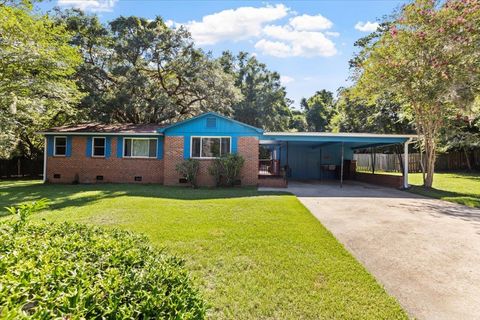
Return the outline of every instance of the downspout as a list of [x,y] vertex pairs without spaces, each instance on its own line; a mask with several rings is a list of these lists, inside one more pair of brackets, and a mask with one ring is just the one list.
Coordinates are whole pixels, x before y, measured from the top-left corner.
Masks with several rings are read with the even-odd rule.
[[43,172],[43,183],[45,183],[47,179],[47,138],[45,135],[44,140],[44,155]]

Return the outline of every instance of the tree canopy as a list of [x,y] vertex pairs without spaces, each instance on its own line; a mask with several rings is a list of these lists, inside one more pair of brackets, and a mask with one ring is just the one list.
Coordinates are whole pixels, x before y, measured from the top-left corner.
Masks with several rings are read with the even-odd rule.
[[78,85],[88,94],[81,102],[80,107],[88,112],[90,118],[104,122],[157,123],[164,123],[192,116],[208,110],[228,114],[232,112],[231,106],[240,100],[240,95],[234,84],[234,80],[231,75],[224,73],[218,62],[202,51],[196,48],[188,32],[182,27],[176,29],[168,28],[160,17],[150,20],[138,17],[120,17],[103,26],[96,16],[90,16],[76,10],[69,10],[58,15],[58,21],[65,21],[69,29],[75,34],[72,44],[80,47],[84,62],[77,72]]
[[254,126],[273,131],[282,131],[288,128],[291,112],[289,106],[292,102],[286,98],[286,90],[281,84],[279,74],[268,70],[265,64],[261,63],[254,57],[245,52],[241,52],[235,56],[230,52],[224,52],[219,59],[224,71],[235,78],[235,85],[240,91],[242,95],[242,99],[232,105],[234,119]]
[[0,5],[0,153],[0,157],[9,157],[14,150],[20,150],[25,156],[33,158],[42,152],[41,147],[43,142],[41,138],[35,135],[35,131],[55,125],[74,121],[78,115],[76,105],[82,96],[71,76],[75,73],[76,68],[81,62],[81,57],[76,47],[70,45],[71,35],[66,29],[64,24],[56,23],[46,16],[33,14],[28,5],[18,5],[12,6]]

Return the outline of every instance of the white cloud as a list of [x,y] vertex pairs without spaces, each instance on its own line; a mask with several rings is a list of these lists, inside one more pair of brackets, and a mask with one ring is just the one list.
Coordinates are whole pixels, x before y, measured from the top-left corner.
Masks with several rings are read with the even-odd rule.
[[282,42],[276,41],[272,41],[264,39],[260,39],[255,45],[255,48],[259,50],[263,53],[269,55],[277,57],[287,57],[292,55],[292,48],[288,45]]
[[294,81],[295,81],[295,79],[289,76],[283,75],[281,75],[280,77],[280,81],[285,87],[285,85]]
[[364,32],[372,32],[376,31],[379,25],[379,23],[375,22],[369,22],[371,21],[364,22],[360,21],[353,27],[357,30]]
[[211,45],[221,41],[228,40],[238,41],[261,35],[264,24],[280,19],[287,16],[289,9],[281,3],[274,6],[267,5],[267,6],[258,8],[254,7],[242,7],[222,11],[209,15],[203,17],[201,21],[193,21],[183,24],[190,32],[196,43],[200,45]]
[[328,36],[335,37],[339,37],[340,35],[340,33],[339,32],[327,31],[324,33]]
[[293,17],[295,18],[290,19],[289,23],[295,30],[302,31],[314,31],[330,29],[334,24],[328,19],[324,17],[320,14],[314,16],[305,14],[304,15]]
[[170,28],[171,28],[175,27],[175,22],[173,20],[169,19],[165,21],[164,20],[165,25]]
[[118,0],[57,0],[57,6],[72,7],[85,11],[100,12],[107,12],[112,11]]
[[265,36],[281,41],[273,41],[265,39],[262,39],[255,44],[255,48],[262,51],[262,53],[278,57],[299,56],[307,57],[320,56],[324,56],[326,57],[335,55],[337,51],[334,43],[321,32],[301,31],[296,30],[289,26],[279,26],[271,25],[265,27],[263,31]]

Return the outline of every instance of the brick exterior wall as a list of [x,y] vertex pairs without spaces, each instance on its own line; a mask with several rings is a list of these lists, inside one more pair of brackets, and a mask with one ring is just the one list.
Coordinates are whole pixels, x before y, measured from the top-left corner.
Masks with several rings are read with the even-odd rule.
[[[47,161],[47,180],[52,183],[73,183],[78,175],[78,183],[156,183],[167,185],[186,185],[178,181],[183,177],[176,170],[176,165],[184,161],[184,136],[168,136],[164,138],[164,149],[163,160],[155,159],[116,158],[117,146],[117,138],[112,136],[111,145],[111,155],[109,159],[86,157],[86,151],[87,137],[75,135],[72,139],[72,152],[70,157],[48,156]],[[258,156],[259,151],[258,138],[254,137],[238,137],[237,152],[243,156],[245,160],[241,173],[241,181],[243,186],[256,186],[258,182]],[[208,169],[212,165],[212,160],[200,160],[200,168],[197,182],[201,186],[215,186],[214,178],[209,174]],[[142,182],[134,181],[134,176],[142,176]],[[104,176],[102,181],[95,180],[98,175]],[[60,174],[61,178],[54,178],[54,174]]]
[[244,157],[245,161],[244,166],[241,171],[241,181],[243,186],[258,186],[259,162],[259,141],[257,137],[238,137],[237,152]]
[[403,187],[403,176],[399,176],[382,174],[375,174],[359,172],[355,172],[355,179],[359,181],[388,187],[397,188],[399,189]]
[[288,185],[287,180],[282,177],[272,177],[264,176],[258,179],[258,186],[260,187],[279,188],[286,188]]
[[169,186],[176,185],[180,185],[179,180],[181,177],[176,170],[176,165],[180,163],[184,160],[183,154],[184,146],[184,136],[166,136],[164,139],[164,184]]
[[[237,144],[237,152],[244,157],[245,162],[240,175],[242,184],[244,186],[256,186],[258,183],[258,163],[259,149],[258,138],[254,137],[239,137]],[[167,136],[164,140],[164,185],[186,185],[178,182],[182,176],[176,172],[176,165],[184,161],[183,152],[184,144],[184,140],[183,136]],[[200,161],[200,165],[198,177],[198,184],[201,186],[215,186],[215,179],[209,174],[208,169],[212,164],[213,160],[205,159]]]
[[[110,158],[92,158],[86,156],[86,150],[87,138],[83,136],[74,136],[72,139],[72,152],[70,157],[49,156],[47,159],[47,181],[53,183],[72,183],[78,174],[78,182],[84,183],[163,183],[163,160],[155,159],[142,159],[116,158],[117,146],[117,138],[112,136],[111,145],[111,154]],[[103,181],[97,181],[95,177],[103,174]],[[143,181],[137,182],[134,179],[135,176],[141,176]],[[54,174],[60,174],[60,179],[54,178]]]

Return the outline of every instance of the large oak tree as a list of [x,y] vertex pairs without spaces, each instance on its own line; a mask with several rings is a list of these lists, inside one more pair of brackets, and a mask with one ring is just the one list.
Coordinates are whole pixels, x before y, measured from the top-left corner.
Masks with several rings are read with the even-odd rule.
[[182,27],[174,29],[167,27],[160,16],[153,20],[137,17],[119,17],[105,25],[101,24],[96,16],[90,16],[75,10],[58,13],[59,21],[66,21],[68,27],[75,35],[72,45],[80,46],[84,61],[77,73],[79,86],[89,95],[82,100],[80,107],[87,110],[91,119],[106,122],[157,123],[166,123],[186,118],[207,111],[215,111],[226,114],[232,114],[231,105],[240,100],[239,91],[235,88],[232,76],[224,73],[218,62],[202,51],[196,48],[187,30]]

